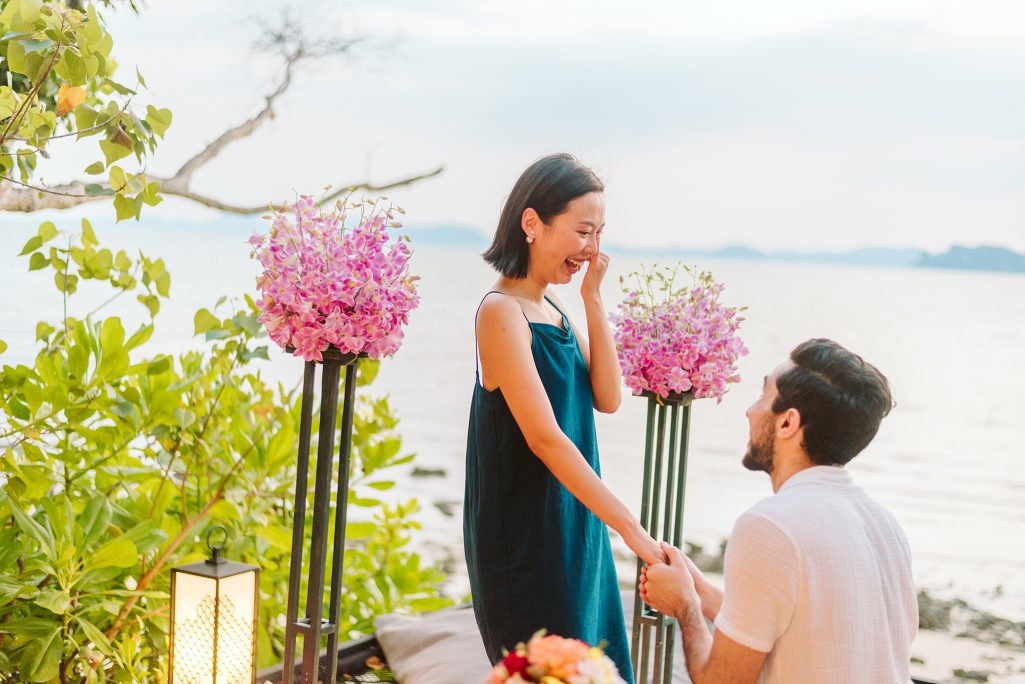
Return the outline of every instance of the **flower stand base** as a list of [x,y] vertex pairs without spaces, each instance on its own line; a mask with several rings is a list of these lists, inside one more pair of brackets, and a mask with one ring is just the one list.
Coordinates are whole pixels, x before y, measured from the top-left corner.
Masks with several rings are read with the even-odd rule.
[[[292,684],[295,678],[297,637],[303,636],[303,650],[300,669],[302,684],[336,681],[338,660],[338,630],[342,585],[341,579],[344,551],[349,476],[358,356],[329,349],[323,353],[323,364],[310,361],[305,363],[301,412],[297,474],[282,674],[282,684]],[[327,562],[330,497],[333,483],[334,443],[341,368],[345,368],[342,419],[339,437],[339,461],[330,583],[328,618],[324,618],[325,575]],[[321,366],[320,420],[309,555],[305,553],[306,510],[316,368]],[[304,618],[298,618],[304,564],[307,582]],[[324,668],[320,667],[322,637],[327,637]]]
[[[666,399],[649,392],[645,392],[648,401],[646,427],[641,524],[652,537],[670,542],[677,547],[681,545],[691,403],[694,398],[689,394],[672,394]],[[640,574],[644,564],[639,558],[637,568],[631,654],[635,678],[638,683],[667,684],[672,681],[673,661],[677,626],[673,617],[660,613],[642,602],[639,590]]]

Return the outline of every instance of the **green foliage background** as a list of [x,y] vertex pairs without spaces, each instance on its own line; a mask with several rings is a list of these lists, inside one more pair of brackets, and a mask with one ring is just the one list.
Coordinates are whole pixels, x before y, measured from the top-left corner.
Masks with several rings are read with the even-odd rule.
[[[253,299],[222,300],[194,314],[195,333],[203,338],[201,348],[175,355],[154,353],[148,345],[161,305],[170,295],[171,277],[161,259],[103,248],[88,221],[71,230],[43,221],[21,250],[30,271],[38,271],[64,294],[64,311],[45,314],[36,326],[37,354],[31,364],[4,365],[0,371],[0,682],[161,681],[166,679],[169,568],[205,557],[204,533],[215,523],[229,528],[228,556],[262,566],[258,650],[261,666],[280,661],[289,563],[299,412],[297,391],[265,382],[259,368],[269,357]],[[36,0],[0,0],[0,183],[52,192],[32,184],[38,160],[48,158],[47,145],[57,137],[92,138],[100,158],[83,171],[99,178],[81,192],[111,202],[118,221],[139,216],[143,206],[160,203],[159,185],[114,163],[132,155],[142,164],[171,124],[171,111],[150,105],[137,113],[129,101],[136,91],[114,80],[113,41],[94,5]],[[442,574],[408,548],[418,506],[415,500],[386,504],[377,496],[395,485],[386,473],[413,458],[404,452],[387,398],[367,393],[378,366],[365,361],[360,364],[345,559],[342,634],[352,636],[372,630],[373,616],[383,611],[427,611],[451,603],[437,593]],[[145,322],[132,331],[107,307],[126,298],[143,306]],[[91,311],[80,310],[75,294],[84,283],[110,289],[108,301]],[[55,111],[60,86],[83,88],[84,102],[62,118]],[[146,84],[138,72],[136,89]]]
[[[267,384],[258,370],[269,354],[253,300],[226,301],[195,314],[195,332],[204,338],[203,349],[173,356],[145,353],[160,303],[169,295],[170,278],[161,260],[102,249],[88,223],[83,220],[81,232],[40,269],[108,283],[115,298],[134,295],[151,318],[129,334],[118,316],[102,317],[102,310],[36,326],[39,349],[33,365],[4,366],[0,376],[0,436],[3,490],[0,494],[0,673],[10,681],[162,681],[166,668],[169,567],[205,557],[204,535],[213,523],[229,527],[229,556],[262,566],[258,649],[263,666],[281,660],[300,409],[296,390]],[[450,604],[436,589],[444,575],[407,548],[418,505],[415,500],[388,505],[376,496],[395,485],[386,472],[414,458],[404,453],[387,397],[372,397],[367,390],[377,370],[376,362],[360,363],[354,435],[342,626],[348,637],[371,631],[374,614],[393,610],[421,611]],[[25,252],[29,262],[48,248],[48,240]],[[39,234],[52,240],[62,235],[45,223]],[[71,309],[74,295],[64,290]]]

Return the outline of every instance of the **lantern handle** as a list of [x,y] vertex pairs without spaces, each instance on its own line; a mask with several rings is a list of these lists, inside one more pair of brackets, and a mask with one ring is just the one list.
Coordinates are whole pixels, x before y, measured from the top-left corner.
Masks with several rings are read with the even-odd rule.
[[[211,557],[207,559],[207,563],[214,564],[221,564],[226,562],[226,559],[222,558],[220,553],[223,548],[228,536],[227,529],[222,525],[215,525],[208,530],[206,537],[207,546],[211,553]],[[219,544],[215,544],[212,540],[213,535],[219,531],[222,533],[223,537]]]

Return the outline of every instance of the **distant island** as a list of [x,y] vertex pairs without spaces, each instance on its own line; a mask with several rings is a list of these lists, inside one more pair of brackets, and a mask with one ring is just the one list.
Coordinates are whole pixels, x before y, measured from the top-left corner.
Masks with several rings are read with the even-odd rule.
[[976,270],[1020,273],[1025,272],[1025,256],[1005,248],[993,246],[982,246],[973,248],[954,246],[945,253],[937,255],[922,254],[916,265],[920,267],[971,270]]
[[[733,245],[712,250],[681,247],[649,248],[635,248],[606,244],[609,253],[636,257],[657,256],[661,258],[700,257],[718,259],[773,261],[910,268],[932,268],[1025,273],[1025,256],[1006,248],[993,246],[968,247],[954,246],[942,254],[930,254],[917,248],[885,248],[869,247],[840,252],[763,251],[742,245]],[[416,244],[444,246],[471,246],[484,250],[490,242],[489,236],[474,228],[466,226],[425,226],[406,228]]]

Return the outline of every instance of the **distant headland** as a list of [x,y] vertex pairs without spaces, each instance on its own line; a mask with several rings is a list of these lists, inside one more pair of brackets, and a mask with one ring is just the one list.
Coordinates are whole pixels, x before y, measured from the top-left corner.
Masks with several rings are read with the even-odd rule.
[[[614,254],[642,257],[656,254],[660,257],[697,257],[765,261],[779,261],[844,265],[863,265],[904,268],[930,268],[1025,273],[1025,255],[1003,247],[993,246],[965,247],[955,245],[942,254],[932,254],[916,248],[877,248],[871,247],[839,252],[764,251],[742,245],[733,245],[712,250],[681,247],[651,248],[632,248],[606,244],[607,249]],[[466,226],[407,227],[416,244],[427,245],[456,245],[486,248],[489,238],[480,231]]]

